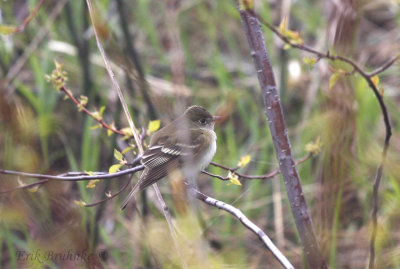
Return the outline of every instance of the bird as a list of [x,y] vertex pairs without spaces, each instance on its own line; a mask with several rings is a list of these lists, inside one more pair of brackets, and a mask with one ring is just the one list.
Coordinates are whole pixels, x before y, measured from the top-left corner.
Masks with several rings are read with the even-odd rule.
[[190,181],[195,180],[200,172],[209,165],[216,152],[217,148],[216,142],[217,138],[214,128],[215,122],[222,116],[214,116],[204,108],[200,106],[195,105],[186,109],[184,113],[176,119],[152,135],[148,149],[142,155],[141,162],[144,166],[144,170],[141,175],[139,180],[130,192],[124,201],[121,206],[121,210],[125,209],[129,201],[138,192],[155,183],[175,171],[180,170],[185,178]]

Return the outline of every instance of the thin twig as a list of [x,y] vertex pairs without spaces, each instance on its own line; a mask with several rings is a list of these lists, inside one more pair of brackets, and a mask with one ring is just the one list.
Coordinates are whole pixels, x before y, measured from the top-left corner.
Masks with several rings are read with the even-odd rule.
[[26,189],[31,188],[35,186],[44,184],[44,183],[48,182],[48,179],[44,179],[28,184],[19,186],[14,188],[3,190],[0,191],[0,194],[4,194],[12,192],[18,190]]
[[165,218],[167,220],[171,235],[173,237],[174,243],[176,243],[177,250],[178,250],[177,239],[177,235],[174,226],[172,222],[172,218],[168,207],[164,200],[158,187],[156,188],[154,188],[156,195],[160,202],[161,208]]
[[14,28],[16,29],[12,32],[13,34],[18,33],[24,31],[26,27],[29,23],[36,15],[40,8],[44,2],[46,0],[40,0],[39,2],[34,8],[30,14],[26,17],[21,25],[17,27]]
[[97,44],[98,47],[108,73],[112,82],[113,86],[116,91],[118,95],[124,111],[126,117],[137,145],[139,152],[139,154],[143,154],[143,147],[140,141],[139,136],[129,112],[128,107],[123,96],[122,92],[109,63],[105,52],[100,41],[96,26],[94,22],[95,21],[91,2],[90,0],[86,0],[90,16],[93,26],[93,28]]
[[57,5],[52,10],[47,18],[47,21],[45,27],[43,27],[36,33],[34,38],[27,47],[25,47],[22,55],[16,60],[14,64],[10,67],[6,76],[6,82],[4,86],[5,89],[9,90],[8,94],[12,95],[13,90],[8,89],[15,78],[27,61],[32,53],[34,52],[47,35],[51,26],[52,26],[55,20],[58,16],[62,10],[62,9],[68,0],[63,0],[61,1],[57,1]]
[[210,197],[202,193],[189,184],[187,182],[186,185],[194,197],[203,202],[209,205],[216,207],[229,213],[238,219],[242,224],[259,237],[264,244],[272,253],[275,257],[281,264],[285,268],[294,268],[293,265],[289,261],[274,244],[268,236],[256,225],[251,221],[237,208],[231,205]]
[[370,77],[372,77],[379,74],[383,72],[395,63],[400,58],[400,54],[399,54],[394,57],[386,62],[386,63],[379,67],[375,70],[367,74]]
[[102,203],[112,199],[116,197],[126,189],[129,185],[131,180],[129,179],[125,185],[117,192],[113,194],[109,195],[105,198],[97,202],[96,202],[89,204],[84,204],[84,207],[91,207],[96,206]]

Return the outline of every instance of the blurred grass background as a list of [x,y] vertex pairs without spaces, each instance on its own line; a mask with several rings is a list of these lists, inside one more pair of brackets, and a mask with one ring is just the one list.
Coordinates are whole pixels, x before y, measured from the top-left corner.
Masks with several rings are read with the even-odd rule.
[[[266,173],[276,168],[277,164],[264,112],[262,96],[240,20],[233,1],[213,1],[99,0],[95,3],[96,25],[101,33],[102,41],[122,87],[136,125],[146,127],[150,120],[161,118],[165,123],[187,106],[197,104],[228,118],[217,127],[218,149],[213,161],[235,168],[241,156],[250,154],[253,160],[240,172],[256,175]],[[185,264],[190,268],[280,268],[278,264],[257,238],[226,213],[201,204],[195,214],[181,214],[179,200],[171,198],[172,189],[166,180],[159,185],[178,227],[179,251],[175,248],[165,220],[155,206],[153,190],[149,189],[138,201],[143,216],[138,215],[132,206],[122,213],[118,208],[125,195],[92,208],[79,207],[73,201],[80,200],[90,203],[103,199],[106,192],[116,192],[128,179],[122,178],[99,182],[94,190],[86,188],[87,183],[49,182],[35,192],[19,191],[0,195],[1,268],[179,268]],[[121,107],[99,55],[85,1],[55,1],[47,0],[23,32],[0,37],[0,168],[47,174],[57,174],[68,171],[106,171],[114,163],[113,150],[121,146],[120,137],[106,135],[106,130],[89,128],[96,122],[82,113],[45,81],[44,75],[51,73],[56,59],[68,73],[68,86],[76,96],[87,95],[89,110],[106,106],[104,119],[120,128],[127,126]],[[320,61],[313,68],[302,62],[309,55],[294,49],[284,50],[282,43],[267,30],[263,28],[267,45],[280,87],[284,111],[295,158],[306,156],[305,145],[320,136],[323,146],[321,154],[298,167],[307,200],[322,249],[332,268],[365,268],[368,261],[372,186],[384,139],[384,128],[378,104],[372,92],[360,76],[347,77],[329,91],[328,83],[331,73],[328,62]],[[355,59],[370,72],[400,52],[399,6],[397,1],[361,1],[351,7],[352,20],[346,21],[342,16],[353,1],[299,1],[255,1],[256,13],[277,26],[286,14],[290,29],[300,32],[304,42],[322,51],[331,50]],[[242,181],[242,188],[202,175],[198,182],[200,189],[209,195],[238,207],[268,234],[297,268],[303,268],[302,251],[280,176],[267,180]],[[400,210],[399,63],[379,76],[393,124],[393,135],[380,191],[379,228],[377,244],[377,263],[379,268],[400,268]],[[16,0],[0,2],[0,24],[20,25],[39,1]],[[0,188],[5,190],[34,180],[0,175]],[[83,260],[67,258],[68,251],[93,254]],[[21,252],[34,253],[39,250],[41,258],[22,259]],[[207,171],[225,176],[226,172],[210,166]],[[66,254],[56,259],[54,253]]]

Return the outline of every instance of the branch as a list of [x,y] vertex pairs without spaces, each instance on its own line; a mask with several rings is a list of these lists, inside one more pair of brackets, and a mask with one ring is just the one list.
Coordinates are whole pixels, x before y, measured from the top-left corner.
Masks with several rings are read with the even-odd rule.
[[24,47],[23,54],[15,60],[13,64],[8,70],[6,77],[6,81],[3,88],[11,92],[10,86],[13,81],[19,73],[31,55],[37,48],[47,35],[49,31],[49,29],[53,26],[54,22],[62,10],[64,6],[69,0],[62,0],[57,2],[57,4],[52,10],[47,17],[45,27],[41,27],[39,31],[35,35],[33,39],[28,46]]
[[372,77],[381,73],[387,69],[391,66],[398,60],[400,59],[400,54],[396,55],[396,56],[389,60],[384,64],[380,67],[373,71],[367,74],[370,77]]
[[209,205],[216,207],[229,213],[238,219],[242,224],[259,237],[264,244],[272,253],[275,257],[281,264],[285,268],[294,268],[292,264],[289,261],[280,251],[274,244],[268,236],[256,225],[251,221],[237,208],[231,205],[215,199],[208,196],[202,193],[196,189],[191,185],[187,183],[185,183],[189,190],[195,198]]
[[311,217],[305,199],[300,179],[291,150],[291,147],[281,105],[279,93],[275,82],[274,75],[265,44],[263,35],[259,21],[255,15],[251,5],[252,1],[238,0],[237,8],[240,15],[253,59],[261,89],[263,93],[266,114],[277,157],[284,182],[291,209],[302,244],[304,251],[305,258],[310,268],[327,268],[327,264],[323,258],[315,233]]
[[[5,34],[13,34],[18,33],[24,31],[26,27],[29,23],[36,15],[45,0],[40,0],[38,4],[37,4],[29,15],[24,19],[23,23],[19,26],[0,25],[1,26],[5,27],[7,29],[7,33]],[[4,34],[3,32],[2,34]]]
[[14,188],[3,190],[0,191],[0,194],[4,194],[17,190],[28,189],[34,187],[38,185],[41,185],[47,182],[48,180],[49,179],[44,179],[28,184],[19,186]]
[[[87,175],[65,176],[61,175],[61,176],[48,175],[42,174],[28,173],[8,170],[0,169],[0,174],[16,175],[17,176],[33,178],[42,179],[54,180],[63,181],[81,181],[98,179],[99,180],[109,179],[123,176],[129,174],[135,173],[144,169],[144,165],[138,165],[138,166],[120,171],[112,174],[99,172],[94,173],[94,175]],[[81,172],[78,173],[82,174]],[[43,183],[45,182],[40,182]]]
[[[220,164],[213,162],[209,163],[212,165],[223,169],[229,171],[234,174],[243,179],[250,179],[248,180],[255,179],[268,179],[273,177],[280,173],[280,169],[278,168],[275,170],[267,174],[263,175],[247,175],[236,172],[239,168],[239,167],[234,168],[230,168]],[[219,179],[223,181],[227,181],[231,179],[228,177],[223,177],[219,175],[213,174],[207,171],[203,170],[202,173]],[[307,154],[307,155],[295,162],[296,165],[300,164],[311,158],[314,154],[312,153]]]
[[91,207],[96,206],[102,203],[112,199],[116,197],[124,191],[129,185],[131,181],[131,179],[129,179],[125,185],[117,192],[115,194],[107,195],[108,196],[104,199],[97,202],[96,202],[89,204],[84,204],[84,207]]
[[123,132],[119,130],[118,130],[105,122],[101,117],[97,117],[90,111],[77,100],[74,96],[71,91],[66,88],[65,85],[63,85],[57,90],[64,92],[79,108],[82,111],[91,117],[105,128],[117,134],[125,136],[127,134]]

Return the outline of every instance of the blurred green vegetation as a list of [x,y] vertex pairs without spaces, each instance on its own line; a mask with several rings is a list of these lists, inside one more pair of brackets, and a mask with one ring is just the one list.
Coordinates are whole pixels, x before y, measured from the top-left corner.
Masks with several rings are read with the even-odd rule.
[[[264,111],[262,96],[238,13],[233,1],[215,1],[95,0],[96,25],[101,33],[102,41],[124,93],[136,126],[145,128],[152,118],[149,111],[154,106],[159,118],[166,122],[191,104],[202,105],[212,112],[226,116],[226,120],[216,127],[219,147],[213,161],[235,168],[241,156],[252,155],[251,163],[239,171],[252,175],[260,175],[276,169],[277,163]],[[170,183],[166,180],[158,184],[174,217],[179,239],[177,250],[169,233],[164,217],[157,209],[153,189],[149,189],[138,201],[140,216],[132,205],[124,213],[118,209],[125,194],[93,208],[79,207],[74,201],[95,202],[105,198],[107,192],[116,193],[126,182],[127,178],[100,181],[94,189],[86,188],[87,182],[50,182],[33,191],[22,190],[0,195],[0,268],[180,268],[185,264],[190,268],[279,268],[279,264],[255,236],[238,221],[225,212],[200,204],[194,213],[180,214],[178,204],[171,197]],[[91,129],[96,123],[45,81],[44,75],[51,73],[56,59],[68,73],[67,85],[76,97],[84,95],[89,98],[87,107],[92,111],[106,105],[105,121],[122,128],[128,125],[97,48],[85,1],[48,1],[44,2],[38,13],[22,32],[0,36],[0,168],[47,174],[58,174],[70,171],[107,171],[116,161],[113,157],[113,149],[122,147],[121,137],[108,136],[105,129]],[[364,80],[356,74],[348,78],[349,92],[331,102],[330,96],[335,89],[329,90],[330,63],[322,60],[313,67],[303,63],[303,58],[310,55],[295,49],[284,50],[283,45],[271,32],[263,28],[266,43],[281,91],[284,110],[295,158],[299,159],[307,154],[304,146],[320,137],[323,144],[322,153],[298,166],[307,200],[319,238],[331,235],[329,242],[321,241],[324,253],[332,268],[365,268],[368,261],[372,183],[380,158],[385,133],[381,113],[376,99]],[[269,235],[296,268],[303,268],[302,251],[283,185],[273,187],[272,180],[280,180],[279,176],[266,180],[243,180],[241,187],[202,175],[197,183],[202,192],[236,206]],[[400,268],[400,123],[399,64],[395,64],[379,76],[393,125],[393,135],[380,192],[377,262],[380,268]],[[356,9],[357,26],[351,57],[371,72],[400,51],[399,32],[399,5],[387,1],[362,1]],[[336,24],[327,11],[331,1],[300,0],[290,4],[289,28],[300,32],[305,43],[324,51],[332,48],[334,34],[328,30]],[[0,3],[0,24],[19,26],[37,4],[36,0],[6,1]],[[351,160],[341,181],[328,183],[327,164],[332,169],[340,169],[340,165],[325,162],[341,154],[328,146],[340,144],[336,138],[352,141],[346,161]],[[285,13],[287,1],[255,1],[257,13],[267,21],[278,26]],[[5,190],[34,180],[0,175],[0,189]],[[55,253],[65,254],[71,252],[94,254],[85,259],[53,258]],[[335,118],[341,109],[350,109],[354,117]],[[225,176],[227,172],[210,165],[207,171]],[[349,132],[338,132],[337,124],[349,128]],[[333,194],[328,203],[322,195],[327,192]],[[140,82],[141,67],[148,83]],[[40,258],[25,255],[39,250]],[[123,29],[125,25],[128,29],[129,39]],[[322,223],[329,221],[329,231]]]

